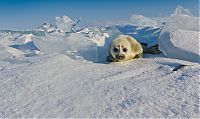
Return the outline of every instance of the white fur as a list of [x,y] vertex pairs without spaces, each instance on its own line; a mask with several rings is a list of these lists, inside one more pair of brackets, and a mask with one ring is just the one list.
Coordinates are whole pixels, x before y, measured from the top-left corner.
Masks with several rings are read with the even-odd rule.
[[[118,61],[124,61],[132,59],[137,55],[142,53],[143,51],[142,47],[138,41],[132,37],[127,35],[120,35],[115,39],[113,40],[108,51],[108,54],[112,56],[112,57],[116,59],[117,54],[118,55],[125,56],[125,58],[121,60],[118,59]],[[116,52],[115,53],[114,48],[117,48],[118,50],[118,52]],[[127,50],[125,53],[123,50],[125,47]]]

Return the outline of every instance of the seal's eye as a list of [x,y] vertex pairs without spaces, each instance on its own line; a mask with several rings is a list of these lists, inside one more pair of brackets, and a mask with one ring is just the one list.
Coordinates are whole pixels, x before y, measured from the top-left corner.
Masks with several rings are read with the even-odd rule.
[[125,48],[124,47],[123,52],[127,52],[127,49]]
[[119,50],[116,48],[114,48],[114,52],[118,52]]

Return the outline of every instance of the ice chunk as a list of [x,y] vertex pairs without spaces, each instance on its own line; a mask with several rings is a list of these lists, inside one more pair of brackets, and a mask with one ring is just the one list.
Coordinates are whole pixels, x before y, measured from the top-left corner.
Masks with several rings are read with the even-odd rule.
[[132,15],[131,19],[131,23],[132,23],[138,26],[138,25],[141,26],[156,26],[156,22],[153,20],[145,17],[141,15],[134,15],[136,14]]
[[189,10],[190,9],[185,9],[181,6],[180,5],[178,6],[177,7],[172,15],[172,16],[175,15],[181,14],[182,15],[193,16]]
[[[37,37],[32,34],[22,34],[22,35],[16,38],[15,37],[15,41],[14,44],[9,45],[6,47],[9,47],[5,49],[8,49],[10,51],[11,48],[13,48],[17,51],[19,51],[24,54],[26,54],[26,56],[30,56],[35,52],[39,51],[39,50],[35,45],[32,40],[32,37]],[[14,56],[19,54],[18,52],[12,52],[11,54]],[[13,51],[13,49],[11,50]],[[15,54],[16,53],[18,54]],[[35,54],[36,56],[36,53]]]
[[10,47],[17,49],[25,53],[29,53],[28,54],[33,52],[34,51],[39,51],[39,50],[31,40],[30,42],[19,44],[10,45]]
[[199,62],[199,56],[200,58],[199,49],[199,25],[199,17],[194,17],[180,14],[176,14],[169,17],[169,18],[159,37],[159,48],[167,57],[185,60],[196,62]]
[[105,27],[101,26],[103,27],[93,28],[86,28],[76,33],[80,33],[82,34],[86,37],[90,39],[92,42],[96,43],[97,51],[98,58],[98,62],[102,62],[105,61],[107,54],[107,50],[108,46],[113,38],[113,35],[122,34],[114,27]]
[[199,17],[194,17],[190,12],[188,9],[184,9],[182,6],[178,6],[172,15],[168,18],[165,26],[164,27],[162,32],[168,31],[181,30],[188,30],[195,31],[199,32],[199,26],[200,28],[199,19],[200,21]]
[[62,30],[64,32],[71,32],[71,28],[72,28],[74,23],[72,19],[67,16],[62,16],[64,17],[57,17],[55,18],[57,27],[58,27],[58,29]]
[[16,37],[20,36],[20,34],[18,33],[13,33],[9,31],[8,32],[6,31],[0,31],[0,45],[3,46],[7,46],[13,44],[14,44],[14,43],[16,39]]
[[126,35],[129,35],[133,37],[141,43],[143,43],[147,44],[148,47],[152,46],[156,44],[157,44],[157,38],[158,38],[160,33],[162,29],[161,28],[147,27],[140,26],[126,25],[118,25],[120,26],[116,26],[120,32],[121,32]]
[[[1,49],[0,54],[2,54],[2,58],[4,58],[10,56],[18,57],[25,56],[31,54],[35,51],[38,51],[37,47],[36,47],[32,41],[32,37],[34,37],[34,35],[32,34],[26,34],[30,32],[26,31],[10,31],[8,32],[4,31],[6,32],[1,34],[2,36],[2,42],[0,42]],[[22,34],[19,34],[20,33]]]
[[171,31],[165,32],[160,35],[159,45],[159,49],[168,57],[173,58],[185,60],[196,62],[199,62],[199,56],[200,58],[199,49],[199,32],[194,31],[182,30],[177,30],[175,31]]
[[108,31],[103,32],[105,31],[101,31],[97,28],[92,28],[94,29],[89,28],[91,29],[87,28],[81,31],[79,32],[85,35],[84,36],[88,37],[89,38],[99,46],[103,46],[105,42],[105,39],[109,37],[108,33],[106,32]]
[[48,33],[51,33],[55,31],[56,29],[53,25],[47,22],[44,22],[46,23],[42,23],[44,24],[37,29],[44,31]]
[[144,16],[140,15],[133,14],[130,20],[130,23],[135,26],[147,26],[158,27],[163,26],[163,25],[166,20],[165,18],[160,18],[162,17],[158,18],[148,18]]
[[187,16],[179,14],[180,15],[174,15],[168,18],[167,22],[166,23],[165,27],[164,27],[162,32],[168,31],[171,30],[169,31],[180,30],[186,30],[197,31],[198,33],[200,25],[199,22],[199,17],[195,17]]
[[46,22],[47,23],[43,23],[42,28],[47,29],[49,29],[52,25],[51,24]]
[[34,35],[32,34],[22,34],[20,35],[14,39],[14,44],[18,44],[27,43],[32,41],[32,37],[34,37]]
[[85,28],[77,32],[76,33],[88,34],[91,30],[89,28]]

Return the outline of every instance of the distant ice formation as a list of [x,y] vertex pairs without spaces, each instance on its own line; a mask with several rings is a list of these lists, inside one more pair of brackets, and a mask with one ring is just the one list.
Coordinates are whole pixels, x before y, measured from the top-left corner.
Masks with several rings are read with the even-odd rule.
[[193,16],[189,10],[190,9],[186,9],[179,5],[180,6],[176,6],[178,7],[174,10],[174,13],[170,16],[178,15],[178,14],[182,15]]
[[158,17],[160,18],[148,18],[142,15],[139,15],[133,14],[130,20],[130,22],[132,25],[139,26],[147,26],[156,27],[160,27],[164,25],[166,19],[164,18]]
[[[54,25],[50,23],[46,22],[37,29],[29,31],[22,31],[0,30],[0,48],[3,49],[1,53],[5,53],[6,57],[11,55],[16,56],[31,56],[44,53],[45,54],[56,54],[54,53],[66,54],[73,58],[77,58],[91,61],[95,62],[104,60],[107,54],[107,50],[108,46],[112,40],[118,35],[123,34],[129,35],[137,39],[139,42],[147,44],[148,47],[153,45],[158,44],[160,49],[167,57],[180,59],[198,62],[199,58],[198,44],[199,36],[199,17],[194,17],[190,12],[190,11],[180,6],[178,6],[170,17],[166,18],[148,18],[144,16],[140,15],[133,15],[130,20],[129,24],[121,24],[109,26],[89,27],[84,28],[80,30],[75,30],[77,23],[81,20],[72,20],[69,16],[56,17]],[[8,50],[8,52],[4,51]]]
[[42,24],[43,25],[38,28],[38,29],[49,33],[54,32],[56,28],[51,24],[47,22],[46,22]]
[[63,31],[64,32],[71,32],[71,28],[72,28],[74,23],[72,19],[67,16],[64,16],[60,17],[56,17],[55,20],[57,21],[55,21],[57,28]]

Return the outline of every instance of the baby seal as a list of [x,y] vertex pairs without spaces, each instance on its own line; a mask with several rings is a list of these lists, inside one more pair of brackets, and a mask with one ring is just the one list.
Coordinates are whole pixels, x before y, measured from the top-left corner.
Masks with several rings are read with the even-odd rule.
[[141,45],[137,40],[130,36],[126,35],[120,35],[115,39],[113,40],[108,50],[108,55],[106,59],[109,62],[118,62],[130,60],[134,58],[141,58],[143,53],[143,49]]

